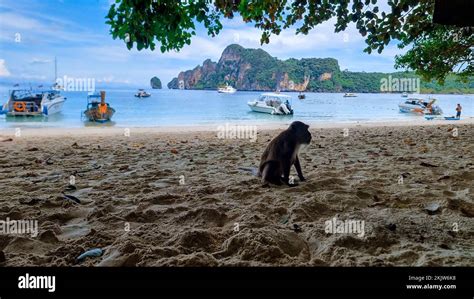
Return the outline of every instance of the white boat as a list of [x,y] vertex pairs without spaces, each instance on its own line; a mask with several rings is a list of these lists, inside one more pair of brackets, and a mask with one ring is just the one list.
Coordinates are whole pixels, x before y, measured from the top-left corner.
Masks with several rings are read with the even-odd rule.
[[353,93],[345,93],[343,97],[357,97],[357,95]]
[[403,92],[401,96],[404,97],[408,97],[408,93],[407,92]]
[[64,103],[66,98],[62,96],[58,90],[47,90],[43,91],[27,90],[21,90],[20,89],[11,91],[9,99],[3,108],[0,114],[5,114],[8,116],[49,116],[61,112]]
[[276,93],[262,93],[259,98],[253,101],[249,101],[248,104],[252,111],[256,112],[272,114],[277,115],[292,115],[293,111],[289,102],[291,98],[290,96]]
[[152,94],[148,93],[143,89],[139,89],[137,93],[136,92],[135,97],[143,98],[146,97],[150,97],[151,95]]
[[[67,99],[60,94],[62,87],[56,82],[51,88],[50,90],[44,90],[40,89],[36,90],[30,89],[17,89],[10,91],[8,101],[3,106],[1,111],[0,109],[0,114],[5,114],[8,116],[49,116],[61,112],[63,105],[66,100]],[[57,61],[55,57],[55,80],[57,77]]]
[[434,105],[437,99],[431,99],[429,102],[423,99],[415,98],[409,98],[398,105],[401,112],[406,113],[414,113],[432,115],[440,115],[443,113],[441,108],[437,105]]
[[223,87],[219,87],[218,90],[219,93],[227,93],[232,94],[230,93],[235,93],[237,90],[231,86],[227,84],[227,85]]

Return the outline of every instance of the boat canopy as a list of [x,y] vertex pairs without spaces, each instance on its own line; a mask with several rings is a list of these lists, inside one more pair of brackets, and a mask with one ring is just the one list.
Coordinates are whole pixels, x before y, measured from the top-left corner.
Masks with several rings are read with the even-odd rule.
[[101,96],[99,93],[95,92],[93,93],[89,93],[87,97],[88,102],[95,102],[102,97]]
[[59,94],[59,91],[53,90],[43,90],[23,89],[16,89],[11,91],[11,98],[14,100],[23,100],[29,98],[33,98],[42,97],[44,94],[53,95]]
[[260,101],[268,101],[276,103],[280,103],[291,99],[291,96],[275,93],[264,93],[260,95],[259,100]]

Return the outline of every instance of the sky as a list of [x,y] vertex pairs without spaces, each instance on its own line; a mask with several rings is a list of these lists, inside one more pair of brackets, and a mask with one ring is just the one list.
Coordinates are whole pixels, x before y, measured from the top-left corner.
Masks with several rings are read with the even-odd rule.
[[243,22],[239,15],[230,20],[223,20],[223,29],[217,37],[209,37],[203,28],[199,27],[190,44],[178,52],[160,53],[159,46],[154,50],[128,50],[123,41],[113,39],[109,32],[109,26],[104,22],[112,0],[0,0],[0,82],[54,82],[54,58],[57,57],[58,77],[81,78],[92,78],[98,83],[108,83],[135,86],[149,87],[150,77],[159,76],[165,88],[167,83],[181,71],[192,69],[207,59],[218,61],[222,52],[228,44],[237,43],[248,48],[261,48],[279,59],[298,58],[337,58],[342,70],[374,72],[394,72],[394,55],[404,53],[393,42],[380,54],[374,53],[370,54],[362,52],[366,45],[364,39],[352,25],[343,33],[334,33],[334,21],[325,22],[314,29],[307,35],[296,35],[294,28],[287,29],[278,36],[272,36],[269,44],[260,46],[261,31]]

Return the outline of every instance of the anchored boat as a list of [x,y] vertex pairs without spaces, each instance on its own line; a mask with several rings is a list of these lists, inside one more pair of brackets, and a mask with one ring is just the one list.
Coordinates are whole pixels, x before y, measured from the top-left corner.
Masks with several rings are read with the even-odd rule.
[[47,116],[61,112],[64,103],[66,98],[62,96],[58,90],[34,90],[18,89],[10,92],[9,100],[4,104],[0,114],[5,114],[8,116]]
[[272,114],[277,115],[293,115],[293,108],[292,110],[289,100],[292,98],[289,96],[276,93],[262,93],[259,98],[253,101],[249,101],[248,104],[252,111],[256,112]]
[[357,95],[353,93],[345,93],[343,97],[357,97]]
[[85,117],[90,121],[103,123],[110,121],[116,110],[109,106],[109,104],[105,102],[105,91],[101,91],[100,94],[94,93],[88,95],[87,100],[88,101],[86,110],[84,112]]
[[218,88],[218,92],[221,93],[227,93],[232,94],[230,93],[235,93],[237,90],[231,86],[227,84],[225,85],[227,86],[220,87]]
[[410,98],[405,101],[399,104],[399,106],[400,112],[407,113],[414,113],[432,115],[441,115],[443,112],[441,108],[437,105],[433,105],[436,101],[436,99],[432,99],[432,100],[428,102],[423,99],[414,98]]
[[152,96],[150,95],[152,94],[148,93],[143,89],[139,89],[137,93],[136,92],[135,97],[143,98],[148,97]]

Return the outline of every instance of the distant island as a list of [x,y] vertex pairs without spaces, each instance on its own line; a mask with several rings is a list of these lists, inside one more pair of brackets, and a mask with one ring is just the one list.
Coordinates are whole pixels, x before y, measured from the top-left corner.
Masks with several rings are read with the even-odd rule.
[[160,79],[159,78],[155,76],[156,77],[151,78],[150,80],[150,84],[153,89],[160,89],[162,88],[162,84]]
[[[171,89],[216,89],[223,84],[230,84],[239,90],[256,91],[272,91],[276,90],[287,91],[336,92],[376,93],[381,91],[381,82],[394,79],[414,79],[419,78],[412,72],[396,72],[392,73],[370,72],[359,72],[341,71],[337,60],[333,58],[309,58],[280,60],[261,49],[247,49],[235,43],[226,47],[217,63],[208,59],[203,62],[202,66],[198,66],[191,70],[181,72],[166,85]],[[451,75],[446,78],[445,84],[441,85],[434,82],[420,82],[419,90],[423,93],[474,93],[474,82],[464,83],[456,81],[456,75]]]

